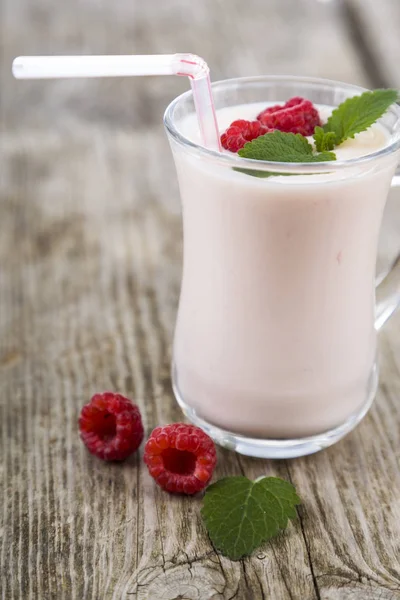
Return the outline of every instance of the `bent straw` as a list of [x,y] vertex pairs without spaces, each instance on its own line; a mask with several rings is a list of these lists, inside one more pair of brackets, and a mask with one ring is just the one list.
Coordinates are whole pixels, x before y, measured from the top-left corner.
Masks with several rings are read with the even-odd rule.
[[211,88],[208,64],[201,58],[192,54],[172,54],[168,55],[74,56],[20,56],[13,61],[12,71],[15,78],[23,79],[69,78],[82,77],[86,78],[99,77],[143,76],[154,75],[173,75],[186,76],[190,78],[196,112],[203,144],[208,148],[221,150],[219,135]]

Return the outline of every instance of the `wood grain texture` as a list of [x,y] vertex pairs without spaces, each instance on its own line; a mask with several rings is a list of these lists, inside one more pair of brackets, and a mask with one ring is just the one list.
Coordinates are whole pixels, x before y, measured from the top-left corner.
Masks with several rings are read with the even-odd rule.
[[385,0],[377,2],[373,0],[345,0],[353,16],[353,28],[358,30],[365,46],[369,52],[369,59],[375,69],[380,71],[380,85],[400,87],[400,69],[399,65],[400,49],[400,38],[398,34],[400,30],[400,3],[396,0]]
[[[381,384],[376,404],[358,429],[335,447],[314,456],[294,461],[267,461],[245,458],[220,449],[216,477],[243,473],[251,477],[274,474],[292,480],[304,500],[297,519],[284,534],[243,561],[233,562],[214,553],[199,516],[200,500],[165,496],[152,482],[138,454],[122,465],[107,465],[88,455],[77,437],[79,408],[97,390],[116,389],[138,400],[147,429],[183,418],[172,396],[169,372],[170,350],[179,291],[181,267],[181,229],[177,183],[161,123],[163,107],[188,84],[181,79],[60,82],[14,82],[8,72],[13,55],[52,52],[161,52],[187,49],[204,55],[214,67],[214,78],[268,72],[302,72],[369,84],[345,26],[340,5],[294,0],[231,2],[208,0],[197,3],[194,21],[192,3],[176,0],[163,4],[157,2],[73,0],[69,2],[2,0],[2,83],[0,165],[0,313],[1,489],[1,599],[134,600],[400,600],[400,403],[400,317],[395,317],[381,337]],[[400,235],[393,229],[384,256],[398,243]],[[394,196],[388,223],[399,222]],[[301,33],[313,23],[308,36]]]

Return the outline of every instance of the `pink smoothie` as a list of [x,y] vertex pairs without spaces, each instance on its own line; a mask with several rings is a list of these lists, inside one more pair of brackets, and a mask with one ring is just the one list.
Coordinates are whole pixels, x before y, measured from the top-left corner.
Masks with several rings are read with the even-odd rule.
[[[234,171],[174,147],[183,208],[184,240],[184,258],[182,286],[174,346],[176,384],[182,399],[203,419],[224,429],[250,436],[266,438],[295,438],[324,432],[345,422],[366,400],[376,352],[376,335],[374,327],[374,278],[378,233],[389,184],[395,168],[394,157],[339,173],[260,179]],[[378,124],[337,148],[337,160],[368,154],[386,145],[390,138],[384,127]],[[222,130],[236,118],[253,118],[264,105],[249,105],[219,110],[218,119]],[[197,142],[195,120],[190,118],[181,124],[181,132]]]

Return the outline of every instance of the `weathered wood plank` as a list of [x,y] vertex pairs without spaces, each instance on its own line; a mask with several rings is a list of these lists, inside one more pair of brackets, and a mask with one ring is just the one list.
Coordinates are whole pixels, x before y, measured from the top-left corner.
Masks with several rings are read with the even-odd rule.
[[387,86],[400,86],[399,58],[400,54],[400,39],[398,33],[400,29],[400,3],[395,0],[378,0],[345,0],[353,16],[352,20],[354,32],[366,50],[374,69],[380,73],[380,85]]
[[341,22],[340,7],[302,0],[231,2],[208,0],[197,5],[195,20],[191,3],[175,0],[164,5],[154,2],[68,2],[4,0],[1,42],[3,46],[0,205],[0,384],[2,443],[1,589],[3,598],[48,599],[220,599],[330,600],[399,598],[399,404],[399,317],[382,337],[382,384],[376,407],[356,432],[333,449],[300,461],[275,462],[247,459],[222,450],[216,476],[244,473],[253,478],[265,473],[292,478],[304,500],[299,520],[291,525],[288,532],[244,561],[232,562],[215,554],[199,517],[199,500],[168,497],[154,486],[138,454],[123,465],[105,465],[87,454],[78,439],[76,422],[81,405],[98,389],[117,389],[139,402],[148,432],[157,424],[182,419],[171,392],[169,373],[170,350],[178,296],[181,265],[181,233],[178,192],[168,145],[162,134],[161,114],[168,101],[188,85],[181,79],[60,82],[14,82],[7,67],[15,54],[71,52],[165,52],[187,49],[204,55],[214,67],[214,78],[270,72],[297,72],[368,83]]

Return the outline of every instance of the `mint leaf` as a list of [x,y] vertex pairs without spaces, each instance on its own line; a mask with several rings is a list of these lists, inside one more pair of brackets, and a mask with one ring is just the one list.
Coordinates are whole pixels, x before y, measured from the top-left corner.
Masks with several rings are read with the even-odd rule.
[[286,133],[277,130],[261,136],[246,144],[238,153],[240,157],[266,161],[291,162],[316,162],[337,160],[335,154],[331,152],[323,152],[319,154],[314,154],[312,146],[305,137],[300,134]]
[[335,142],[337,146],[349,138],[354,138],[355,134],[364,131],[380,118],[393,103],[397,101],[399,97],[398,92],[394,89],[379,89],[377,90],[364,92],[363,94],[348,99],[341,104],[334,110],[323,128],[324,132],[333,132],[335,135]]
[[257,170],[238,168],[234,167],[233,170],[242,173],[255,177],[262,178],[267,178],[273,176],[285,176],[296,175],[293,173],[285,173],[273,172]]
[[253,482],[244,476],[237,476],[223,478],[207,488],[201,513],[211,540],[217,549],[224,555],[234,560],[249,554],[263,542],[271,538],[287,526],[288,520],[296,517],[295,506],[301,503],[300,499],[297,495],[294,487],[290,483],[278,478],[270,477],[263,477]]
[[315,142],[315,145],[318,152],[322,152],[329,151],[334,149],[335,145],[336,136],[334,132],[328,131],[330,132],[325,132],[322,127],[316,126],[313,137]]

